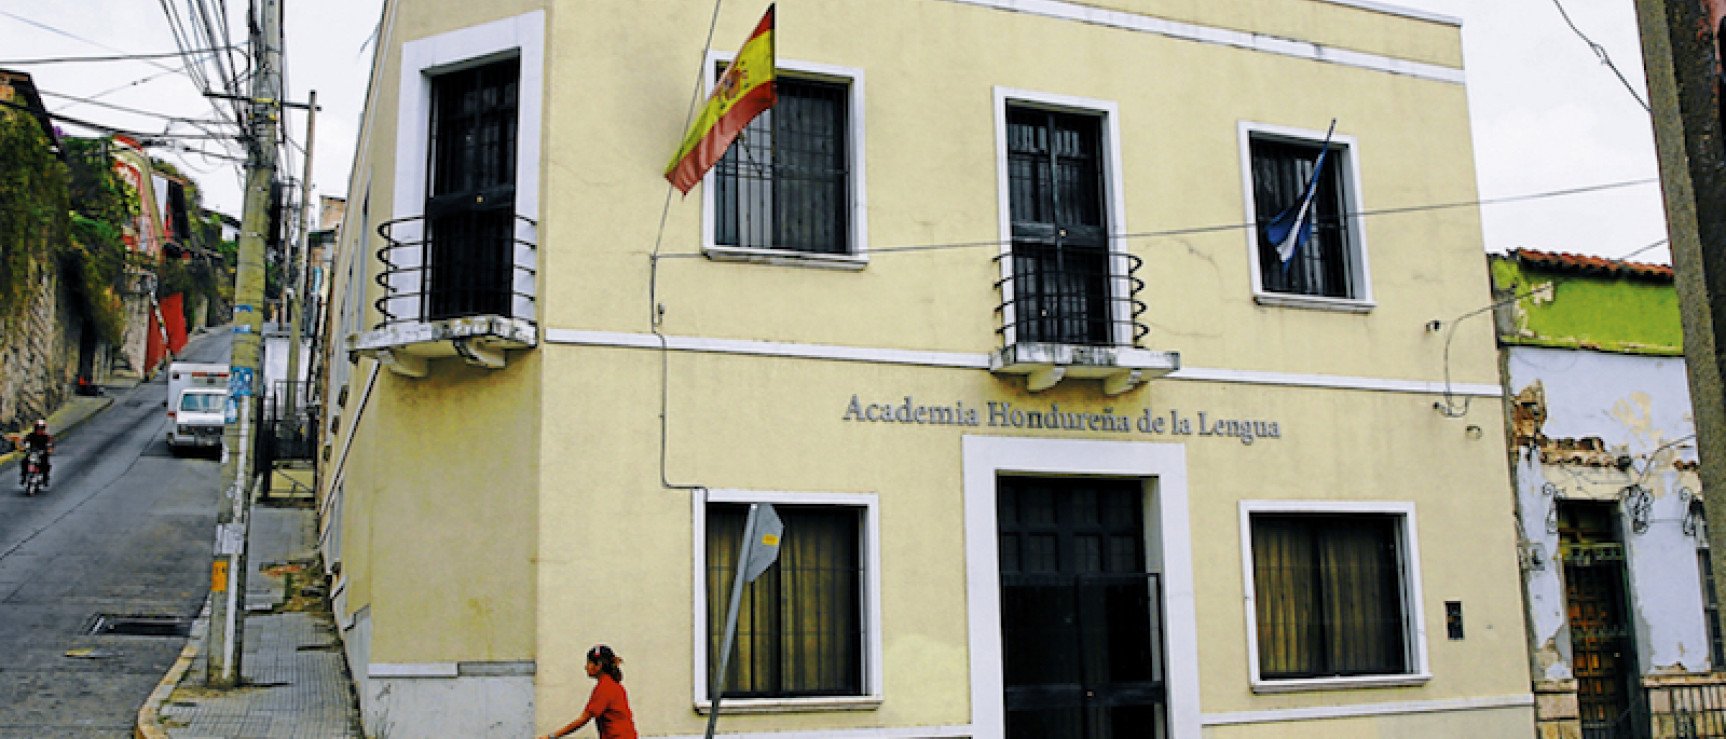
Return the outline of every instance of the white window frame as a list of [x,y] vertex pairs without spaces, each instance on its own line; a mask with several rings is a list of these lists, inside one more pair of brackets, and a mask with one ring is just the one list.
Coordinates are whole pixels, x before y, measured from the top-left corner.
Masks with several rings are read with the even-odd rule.
[[365,302],[367,295],[365,275],[370,253],[368,235],[371,227],[370,210],[370,182],[368,178],[358,214],[359,228],[349,237],[350,245],[344,256],[346,271],[340,314],[341,329],[344,340],[336,349],[342,352],[341,361],[332,363],[332,373],[336,376],[330,387],[337,388],[345,386],[350,378],[352,365],[358,357],[347,348],[364,330]]
[[[1009,106],[1033,108],[1098,117],[1100,121],[1101,166],[1106,170],[1103,174],[1103,204],[1107,211],[1107,248],[1109,252],[1109,284],[1111,340],[1116,346],[1131,346],[1134,342],[1132,308],[1124,298],[1131,292],[1127,251],[1124,193],[1122,177],[1119,104],[1115,101],[996,86],[993,90],[995,125],[999,228],[1001,243],[1000,277],[1004,280],[1011,280],[1013,267],[1011,257],[1013,241],[1008,159],[1007,114]],[[1014,306],[1009,302],[1003,306],[1004,342],[1009,346],[1016,344]]]
[[1340,176],[1344,209],[1348,214],[1348,248],[1351,252],[1349,280],[1353,298],[1336,298],[1267,291],[1264,286],[1260,255],[1251,148],[1251,143],[1254,138],[1286,141],[1317,146],[1325,141],[1326,132],[1250,121],[1241,121],[1238,126],[1245,223],[1255,225],[1245,230],[1253,298],[1259,305],[1359,313],[1370,312],[1375,306],[1371,283],[1363,205],[1358,164],[1358,145],[1355,136],[1341,133],[1331,135],[1331,160]]
[[878,498],[875,493],[847,493],[709,489],[702,495],[692,496],[693,544],[693,679],[692,701],[696,710],[704,715],[712,708],[708,696],[710,668],[706,647],[708,631],[706,579],[707,507],[712,503],[830,506],[860,509],[862,530],[858,532],[861,548],[859,561],[864,568],[859,616],[864,622],[865,643],[861,647],[864,694],[856,696],[824,696],[777,698],[734,698],[723,701],[724,712],[761,713],[844,710],[867,710],[879,707],[883,699],[883,650],[880,597],[881,591]]
[[[1274,693],[1325,690],[1346,690],[1367,687],[1412,686],[1424,684],[1431,680],[1418,543],[1415,506],[1410,502],[1287,501],[1248,500],[1239,503],[1245,612],[1251,689],[1256,693]],[[1397,532],[1400,557],[1403,625],[1409,672],[1396,674],[1294,679],[1266,679],[1261,676],[1252,536],[1252,517],[1258,514],[1310,514],[1387,515],[1398,519]]]
[[[530,222],[516,221],[514,235],[518,242],[510,264],[529,267],[529,271],[515,270],[511,316],[530,321],[537,320],[535,301],[524,296],[537,296],[537,254],[521,243],[537,244],[538,209],[543,109],[544,11],[535,11],[404,43],[401,50],[395,157],[396,175],[390,219],[423,217],[427,193],[433,77],[513,57],[519,57],[515,211]],[[395,256],[397,267],[410,268],[389,278],[393,314],[420,316],[423,278],[418,250],[407,250]],[[423,221],[406,221],[391,230],[398,240],[410,242],[424,238]]]
[[[867,266],[868,254],[864,95],[865,78],[863,69],[806,61],[780,58],[775,61],[776,76],[783,71],[784,76],[845,85],[848,93],[846,133],[849,203],[848,216],[848,251],[842,255],[773,248],[755,248],[716,244],[717,217],[713,169],[704,175],[701,200],[702,214],[702,250],[708,258],[720,261],[740,261],[784,265],[859,270]],[[709,52],[703,67],[703,90],[711,90],[716,82],[718,66],[731,63],[736,54],[729,52]]]

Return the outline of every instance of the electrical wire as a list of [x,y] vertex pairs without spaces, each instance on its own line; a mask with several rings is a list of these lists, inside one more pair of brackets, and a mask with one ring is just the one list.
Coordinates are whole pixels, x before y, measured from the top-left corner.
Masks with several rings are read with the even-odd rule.
[[[112,88],[91,95],[83,102],[87,103],[125,89],[156,80],[169,74],[182,73],[184,69],[183,65],[179,68],[172,68],[142,77]],[[65,106],[62,110],[75,106],[74,104]]]
[[181,51],[181,57],[187,61],[187,69],[200,92],[208,92],[212,89],[201,65],[189,51],[192,47],[184,22],[168,0],[157,0],[168,22],[169,28],[176,46]]
[[1657,456],[1666,450],[1695,438],[1697,434],[1691,433],[1668,442],[1643,455],[1639,455],[1647,461],[1633,486],[1640,487],[1653,467]]
[[67,100],[82,104],[86,104],[117,111],[153,117],[195,125],[226,125],[231,122],[223,120],[190,118],[162,113],[105,102],[90,98],[55,92],[37,88],[38,93],[46,97]]
[[1635,256],[1655,248],[1669,243],[1669,238],[1663,237],[1654,242],[1612,260],[1613,262],[1623,263]]
[[[115,134],[124,135],[136,138],[149,138],[149,134],[96,123],[64,115],[51,114],[50,117],[57,122],[63,122],[101,132],[111,135]],[[34,114],[39,113],[30,107],[5,100],[0,100],[0,105]]]
[[[188,1],[197,12],[193,17],[202,21],[193,25],[201,26],[203,39],[213,47],[221,45],[217,35],[214,27],[211,23],[209,9],[207,3]],[[214,66],[225,86],[230,85],[235,76],[227,63],[230,59],[225,55],[213,55]]]
[[1611,70],[1634,100],[1646,111],[1651,113],[1651,107],[1612,60],[1606,49],[1591,39],[1578,28],[1571,18],[1560,0],[1552,0],[1560,15],[1572,31],[1584,42],[1603,64]]
[[[669,410],[669,343],[662,330],[664,307],[658,300],[657,283],[658,267],[671,201],[673,186],[668,179],[653,249],[649,257],[650,265],[649,289],[650,327],[660,346],[660,418],[659,469],[662,487],[666,489],[705,493],[706,487],[698,484],[679,484],[671,482],[667,473]],[[701,98],[707,56],[710,52],[723,0],[715,0],[702,52],[699,59],[683,130],[687,130],[693,119]]]
[[178,57],[182,56],[186,53],[202,53],[219,51],[230,47],[213,47],[196,49],[186,52],[177,51],[173,52],[147,53],[91,56],[48,57],[28,59],[0,60],[0,65],[7,66],[39,65],[69,63],[128,61]]
[[[1659,178],[1641,178],[1492,198],[1352,211],[1345,214],[1346,218],[1383,216],[1508,204],[1598,192],[1657,183]],[[1238,222],[1135,232],[1124,232],[1105,235],[1108,240],[1130,240],[1185,236],[1255,229],[1259,225],[1255,222]],[[967,241],[906,244],[869,248],[871,257],[878,254],[1008,246],[1012,239],[996,238]],[[706,258],[704,252],[682,252],[658,254],[656,249],[654,259]]]
[[[115,47],[9,11],[0,10],[0,15],[53,34],[120,54],[128,53]],[[168,74],[186,74],[190,80],[193,73],[188,70],[188,64],[177,68],[152,60],[139,60],[164,71],[159,74],[150,76],[116,87],[91,97],[100,98],[122,89],[146,82]],[[220,110],[212,104],[212,109],[220,115]]]
[[[1460,418],[1468,414],[1471,397],[1467,396],[1463,397],[1459,408],[1455,402],[1449,362],[1451,345],[1457,325],[1463,320],[1530,297],[1543,294],[1550,296],[1553,287],[1548,283],[1504,299],[1496,301],[1484,307],[1467,312],[1449,321],[1443,351],[1443,368],[1444,384],[1443,399],[1433,404],[1434,409],[1447,418]],[[1434,320],[1428,324],[1428,330],[1437,330],[1444,322]]]

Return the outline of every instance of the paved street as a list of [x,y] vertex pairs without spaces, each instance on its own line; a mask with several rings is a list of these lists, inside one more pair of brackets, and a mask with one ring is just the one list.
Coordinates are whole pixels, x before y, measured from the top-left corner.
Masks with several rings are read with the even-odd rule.
[[[164,445],[166,385],[161,379],[116,393],[112,404],[56,445],[52,490],[30,499],[19,494],[13,465],[0,469],[0,656],[0,737],[130,737],[139,706],[176,659],[185,640],[173,628],[190,622],[202,606],[207,590],[219,462],[209,457],[175,458]],[[227,361],[229,337],[222,332],[195,339],[182,357],[186,361]],[[91,634],[92,627],[104,615],[121,618],[119,634]]]

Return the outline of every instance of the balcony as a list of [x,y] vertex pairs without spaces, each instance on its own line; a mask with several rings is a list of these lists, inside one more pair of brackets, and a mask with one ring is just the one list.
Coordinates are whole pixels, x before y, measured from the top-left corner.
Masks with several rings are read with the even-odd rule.
[[997,374],[1024,376],[1029,392],[1043,391],[1066,379],[1101,379],[1104,394],[1115,395],[1179,369],[1179,354],[1139,347],[1149,328],[1140,320],[1147,307],[1138,297],[1145,284],[1136,275],[1143,260],[1127,253],[1021,244],[996,257],[1004,276],[995,284],[1003,300],[996,309],[1002,345],[991,357],[991,371]]
[[425,377],[430,360],[457,356],[470,365],[499,370],[507,365],[507,352],[537,346],[536,301],[537,258],[534,221],[504,210],[466,213],[433,221],[421,216],[392,220],[377,226],[385,244],[375,254],[383,267],[375,280],[385,293],[373,303],[382,320],[371,329],[348,338],[349,351],[375,358],[396,373],[411,377]]

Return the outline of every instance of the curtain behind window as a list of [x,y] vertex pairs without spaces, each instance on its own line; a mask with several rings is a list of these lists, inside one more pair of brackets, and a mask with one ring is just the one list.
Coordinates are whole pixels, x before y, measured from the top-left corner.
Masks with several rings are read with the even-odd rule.
[[[726,697],[776,697],[822,695],[857,695],[862,693],[862,645],[860,541],[861,515],[856,508],[832,506],[775,506],[785,526],[778,563],[745,587],[740,604],[735,652]],[[747,504],[710,504],[707,521],[707,597],[710,664],[717,666],[740,542],[747,514]]]
[[1370,674],[1390,674],[1406,672],[1400,564],[1396,543],[1395,516],[1329,516],[1296,514],[1284,516],[1253,516],[1252,527],[1260,673],[1265,679]]

